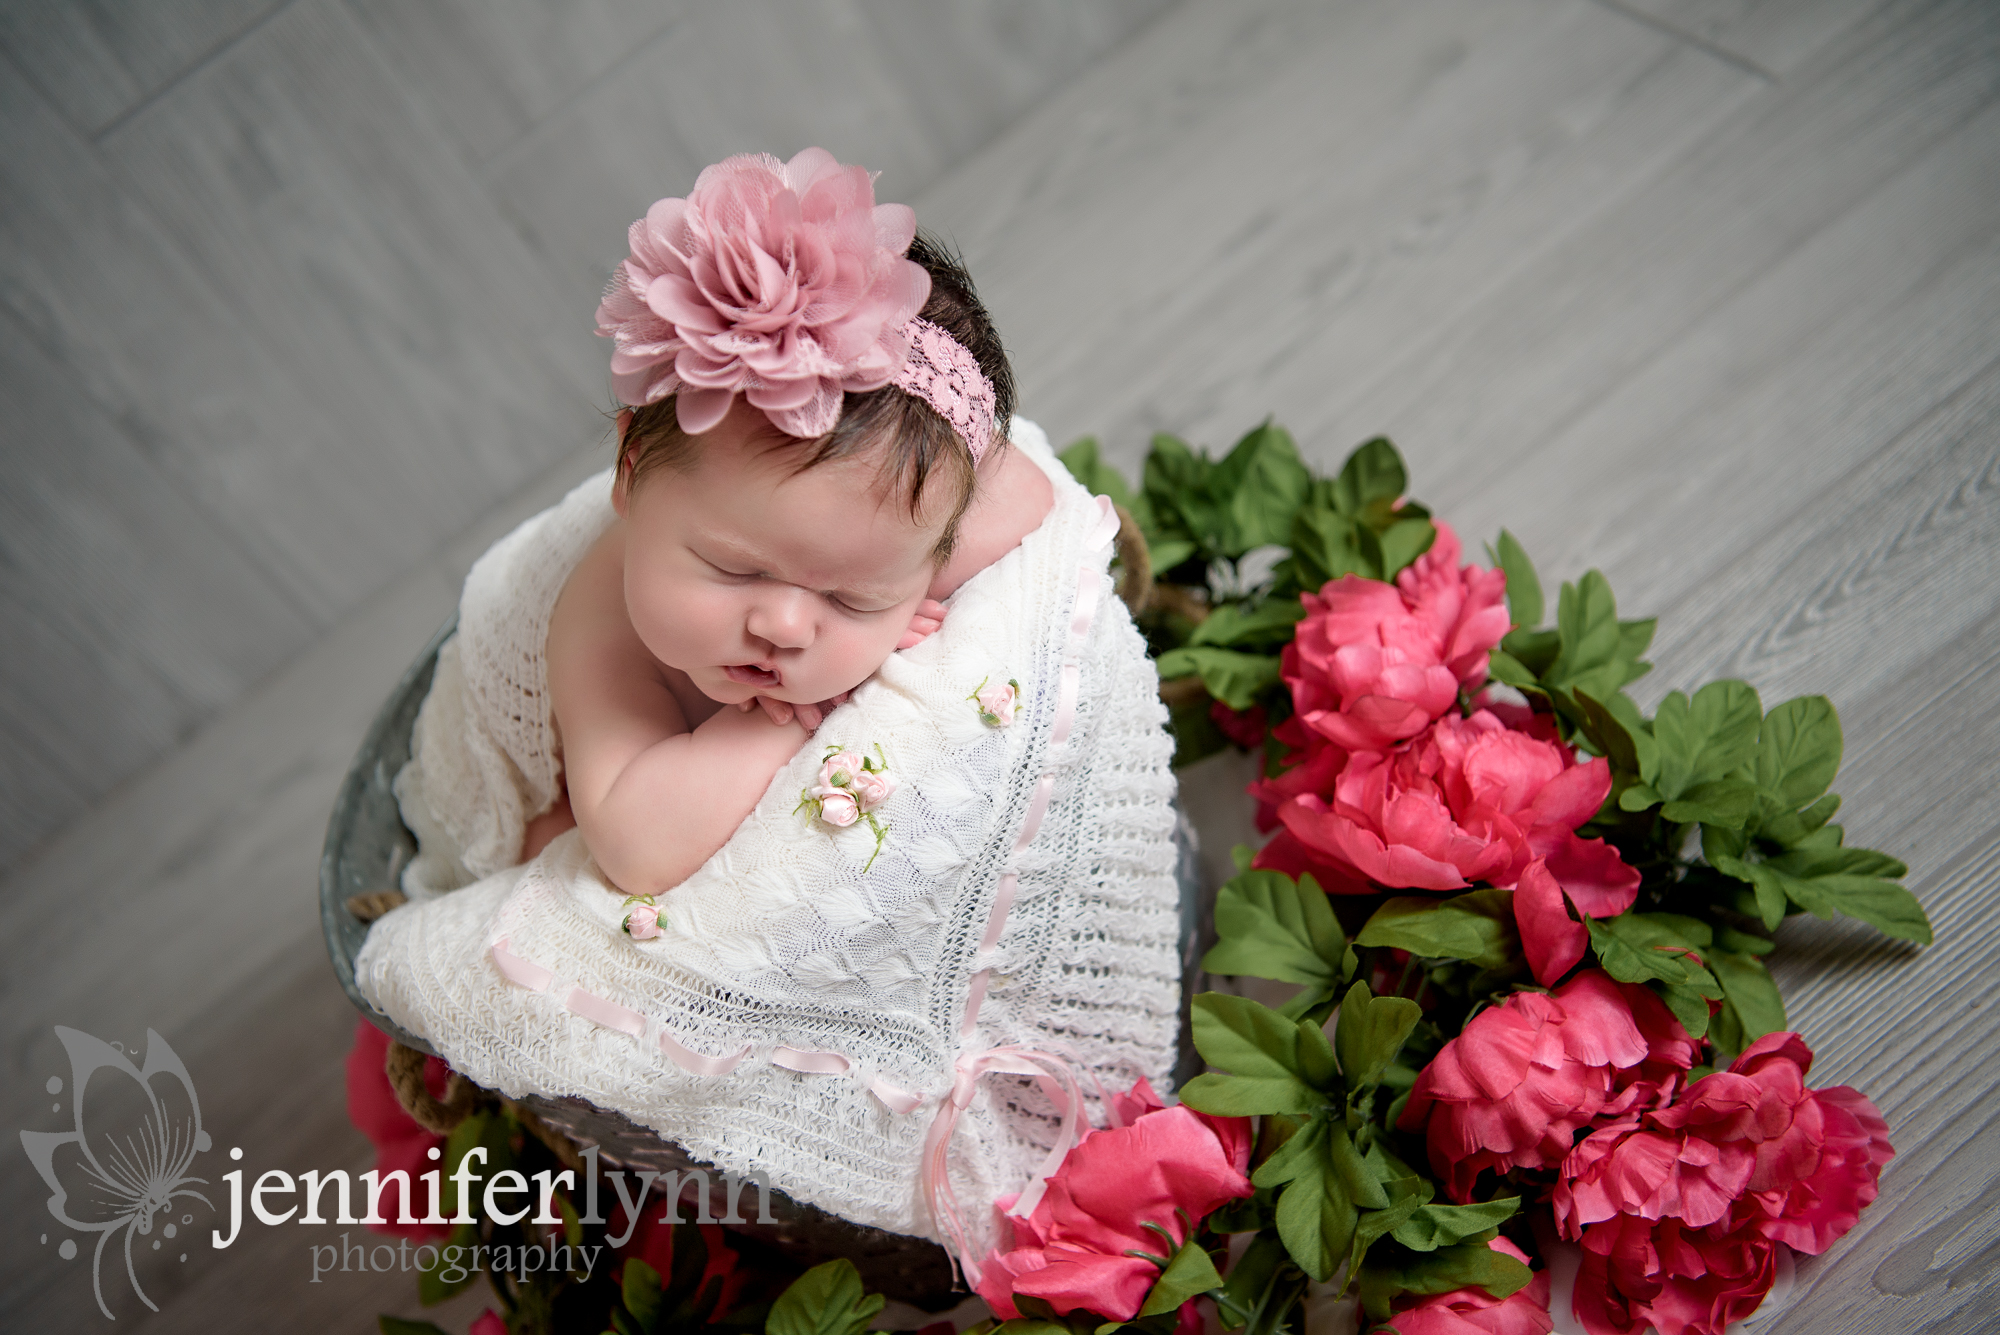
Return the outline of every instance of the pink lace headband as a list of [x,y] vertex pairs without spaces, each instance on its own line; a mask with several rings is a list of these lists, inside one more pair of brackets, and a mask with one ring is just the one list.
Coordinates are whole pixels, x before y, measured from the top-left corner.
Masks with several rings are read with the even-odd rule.
[[840,164],[823,149],[809,148],[783,164],[769,155],[737,155],[704,169],[688,197],[660,199],[629,230],[630,253],[615,271],[597,311],[598,334],[616,340],[610,367],[619,401],[635,407],[675,395],[678,423],[693,435],[718,425],[739,392],[788,435],[812,438],[834,428],[845,394],[895,385],[923,399],[951,424],[978,463],[995,435],[995,391],[970,351],[939,326],[916,317],[929,295],[930,275],[905,256],[915,233],[914,213],[905,205],[874,203],[872,177],[861,167]]

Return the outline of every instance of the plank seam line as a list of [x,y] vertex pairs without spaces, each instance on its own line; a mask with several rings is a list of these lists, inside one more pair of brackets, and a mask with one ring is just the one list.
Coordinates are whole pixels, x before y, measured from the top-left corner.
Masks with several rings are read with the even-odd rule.
[[1752,60],[1695,33],[1657,17],[1622,0],[1595,0],[1600,6],[1697,49],[1737,69],[1773,85],[1781,82],[1777,74]]
[[118,130],[162,100],[170,93],[201,73],[272,22],[276,18],[294,7],[295,0],[284,0],[234,34],[224,38],[159,87],[141,97],[87,137],[90,143],[100,146]]

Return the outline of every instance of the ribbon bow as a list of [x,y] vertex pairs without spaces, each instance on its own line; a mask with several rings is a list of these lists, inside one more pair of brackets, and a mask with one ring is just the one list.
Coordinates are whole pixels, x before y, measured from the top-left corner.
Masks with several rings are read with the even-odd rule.
[[979,1282],[980,1268],[973,1256],[947,1171],[949,1145],[961,1114],[971,1102],[978,1080],[989,1072],[1032,1076],[1051,1103],[1062,1111],[1063,1121],[1055,1144],[1007,1214],[1027,1218],[1045,1195],[1048,1180],[1077,1142],[1084,1119],[1083,1093],[1073,1067],[1060,1057],[1013,1044],[962,1055],[955,1064],[954,1085],[941,1104],[928,1132],[923,1151],[922,1182],[933,1220],[951,1239],[959,1265],[971,1286]]

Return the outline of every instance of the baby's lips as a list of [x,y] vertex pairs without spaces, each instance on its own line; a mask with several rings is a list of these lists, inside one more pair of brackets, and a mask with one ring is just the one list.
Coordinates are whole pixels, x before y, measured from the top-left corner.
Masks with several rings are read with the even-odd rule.
[[754,664],[727,665],[723,670],[730,680],[738,684],[768,689],[782,684],[782,675],[776,671]]

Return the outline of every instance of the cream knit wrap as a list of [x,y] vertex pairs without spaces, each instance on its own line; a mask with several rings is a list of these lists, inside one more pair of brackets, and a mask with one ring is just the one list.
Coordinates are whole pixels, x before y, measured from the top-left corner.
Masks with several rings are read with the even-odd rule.
[[[627,1115],[728,1172],[764,1172],[779,1190],[860,1224],[938,1238],[920,1183],[921,1148],[964,1058],[1007,1044],[1058,1055],[1075,1067],[1096,1113],[1097,1083],[1121,1090],[1142,1074],[1163,1088],[1173,1060],[1180,986],[1170,753],[1155,671],[1107,573],[1114,520],[1054,459],[1038,427],[1016,418],[1009,435],[1055,483],[1056,505],[1040,528],[956,593],[941,632],[889,660],[781,771],[730,843],[662,901],[662,936],[641,944],[621,934],[622,905],[572,831],[528,864],[514,867],[525,823],[559,792],[560,757],[546,693],[544,643],[550,610],[571,567],[611,520],[608,471],[500,541],[473,569],[396,791],[422,850],[404,878],[414,902],[375,923],[355,970],[368,999],[473,1080],[506,1093],[575,1096]],[[989,1236],[988,1202],[1023,1187],[1057,1137],[1057,1117],[1035,1080],[997,1073],[980,1078],[949,1142],[949,1178],[976,1241]],[[880,812],[890,830],[879,857],[865,824],[837,831],[795,810],[828,742],[882,750],[900,786]],[[969,697],[980,683],[1019,680],[1023,707],[1010,727],[989,726]]]

